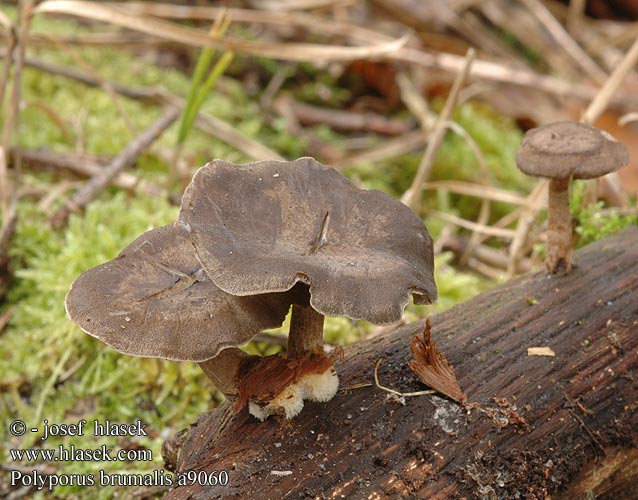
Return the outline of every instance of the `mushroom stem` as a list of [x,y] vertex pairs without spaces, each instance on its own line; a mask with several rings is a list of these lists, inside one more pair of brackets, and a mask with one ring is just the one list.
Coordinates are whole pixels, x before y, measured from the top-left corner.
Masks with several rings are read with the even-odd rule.
[[312,307],[293,304],[288,341],[288,358],[294,358],[310,352],[318,352],[323,353],[323,332],[324,316],[316,311]]
[[252,357],[248,354],[237,348],[231,347],[223,350],[215,357],[203,362],[199,362],[199,365],[216,388],[224,393],[225,397],[235,397],[238,393],[239,373],[241,368],[245,361]]
[[556,273],[560,271],[568,272],[571,268],[572,255],[573,251],[572,240],[572,228],[571,217],[569,207],[569,178],[563,178],[561,179],[551,179],[549,183],[548,204],[547,254],[546,259],[546,268],[552,273]]

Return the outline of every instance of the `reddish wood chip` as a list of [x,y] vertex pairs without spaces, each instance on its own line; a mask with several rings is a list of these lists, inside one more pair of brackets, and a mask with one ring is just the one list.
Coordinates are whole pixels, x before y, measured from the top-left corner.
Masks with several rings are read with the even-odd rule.
[[247,405],[249,400],[257,400],[263,402],[270,402],[289,385],[297,383],[302,376],[310,374],[322,374],[333,366],[333,357],[320,353],[306,353],[302,356],[297,358],[289,359],[278,355],[250,358],[242,368],[239,377],[238,397],[233,406],[234,413],[238,413]]
[[460,403],[465,403],[467,399],[466,395],[461,390],[452,365],[438,350],[436,342],[431,341],[431,325],[428,319],[421,339],[418,335],[412,338],[410,348],[414,358],[407,363],[413,372],[424,384],[449,397]]

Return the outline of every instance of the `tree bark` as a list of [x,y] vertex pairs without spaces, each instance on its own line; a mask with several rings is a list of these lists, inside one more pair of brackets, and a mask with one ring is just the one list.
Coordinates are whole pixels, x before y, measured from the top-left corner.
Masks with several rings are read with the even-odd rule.
[[[336,397],[326,404],[309,403],[298,417],[290,421],[272,417],[262,424],[244,411],[234,417],[226,406],[204,415],[186,431],[166,444],[174,451],[168,458],[179,474],[188,471],[228,471],[229,484],[215,487],[195,484],[173,488],[166,499],[225,498],[279,499],[288,498],[527,498],[638,498],[638,228],[631,228],[617,236],[591,245],[576,253],[573,271],[565,276],[552,276],[542,272],[520,277],[431,318],[433,339],[452,364],[470,403],[463,407],[438,394],[406,398],[404,406],[373,385],[361,387],[362,383],[372,382],[375,360],[385,358],[378,371],[381,384],[406,392],[425,389],[408,368],[410,339],[424,330],[424,321],[398,327],[394,332],[345,348],[345,361],[337,365],[342,387]],[[550,347],[556,357],[528,356],[528,347]]]

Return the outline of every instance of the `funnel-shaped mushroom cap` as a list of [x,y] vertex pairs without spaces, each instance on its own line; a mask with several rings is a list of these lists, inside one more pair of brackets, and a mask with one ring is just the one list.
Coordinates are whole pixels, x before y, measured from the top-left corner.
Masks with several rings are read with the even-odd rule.
[[224,347],[242,345],[263,329],[281,326],[288,311],[291,300],[288,294],[270,294],[251,297],[234,297],[222,291],[212,283],[199,264],[187,231],[181,226],[165,226],[148,231],[135,240],[114,259],[82,274],[73,284],[66,298],[67,315],[86,332],[125,354],[174,360],[204,361],[216,356]]
[[529,175],[540,177],[559,179],[564,178],[587,179],[603,176],[629,163],[629,155],[626,147],[614,139],[609,133],[579,122],[563,121],[549,124],[527,131],[516,157],[516,162],[520,170]]
[[385,323],[399,320],[412,292],[417,303],[430,303],[438,297],[433,275],[433,257],[432,240],[423,222],[408,208],[383,192],[360,190],[338,172],[307,157],[294,161],[263,161],[242,165],[216,160],[199,170],[184,194],[179,219],[188,225],[200,261],[217,286],[234,296],[289,290],[298,280],[309,285],[312,308],[323,314],[333,316],[344,315],[377,323]]

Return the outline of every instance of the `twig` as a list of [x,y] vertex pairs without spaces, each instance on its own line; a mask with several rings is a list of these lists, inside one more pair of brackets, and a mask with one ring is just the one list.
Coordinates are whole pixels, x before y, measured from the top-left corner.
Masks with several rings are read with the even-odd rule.
[[[480,177],[483,183],[483,188],[488,187],[489,171],[479,146],[469,133],[457,123],[453,121],[449,121],[444,125],[458,135],[464,138],[473,152],[478,162],[481,173]],[[489,201],[485,196],[480,196],[481,204],[477,224],[484,226],[489,222],[490,210],[490,205]],[[473,231],[470,240],[465,251],[460,258],[460,263],[465,264],[470,257],[474,247],[479,244],[480,233]]]
[[51,0],[38,5],[35,13],[60,13],[105,22],[144,33],[180,42],[186,45],[198,47],[211,47],[221,50],[229,50],[281,60],[298,61],[349,61],[374,57],[386,56],[404,46],[407,41],[407,36],[388,42],[383,42],[368,46],[356,46],[322,45],[306,43],[279,43],[255,42],[230,37],[212,38],[198,30],[150,16],[141,18],[105,3],[73,1],[72,0],[60,1]]
[[509,252],[509,262],[507,270],[508,277],[512,277],[516,274],[531,227],[538,214],[545,203],[547,188],[547,181],[541,179],[537,184],[527,198],[527,202],[518,221],[514,236],[511,242]]
[[[48,169],[52,167],[56,169],[67,170],[76,174],[87,177],[98,176],[103,169],[105,163],[102,159],[92,156],[68,154],[39,150],[31,150],[19,148],[12,148],[11,152],[13,156],[18,154],[22,157],[22,161],[33,168]],[[142,193],[151,196],[162,196],[167,193],[157,185],[145,180],[140,179],[133,174],[125,172],[121,172],[114,178],[112,184],[120,188]]]
[[[4,63],[0,77],[0,112],[3,108],[4,96],[6,92],[12,62],[12,57],[8,57],[4,56]],[[13,54],[13,53],[17,39],[16,38],[14,29],[9,20],[2,14],[2,23],[5,27],[8,34],[7,46],[5,50],[5,54]]]
[[[18,124],[21,94],[21,82],[26,40],[30,24],[34,0],[21,0],[19,3],[17,24],[19,25],[19,31],[16,48],[17,52],[15,59],[11,102],[8,106],[4,124],[2,131],[2,137],[0,145],[5,154],[10,148],[12,135]],[[8,174],[6,161],[0,161],[0,206],[3,219],[6,219],[11,205]],[[12,195],[15,198],[16,189]]]
[[374,384],[367,382],[363,382],[365,383],[359,383],[348,386],[342,387],[339,388],[339,392],[347,392],[351,390],[363,388],[372,386]]
[[127,146],[113,161],[96,176],[92,177],[61,209],[56,212],[50,220],[52,227],[57,228],[64,226],[71,212],[81,209],[90,202],[102,191],[108,186],[121,170],[134,163],[144,149],[154,142],[177,118],[180,113],[180,109],[172,107],[162,116]]
[[160,88],[130,87],[108,79],[98,80],[96,77],[71,66],[66,66],[49,62],[32,57],[26,57],[24,61],[25,65],[42,71],[48,73],[61,76],[78,81],[92,87],[100,88],[104,84],[120,95],[144,102],[150,103],[161,104],[165,102],[164,96],[166,92]]
[[432,131],[432,135],[429,139],[425,153],[412,184],[404,194],[401,199],[402,202],[418,213],[420,208],[421,197],[423,190],[423,184],[429,176],[436,153],[445,135],[446,130],[445,123],[449,120],[451,115],[455,108],[459,91],[465,82],[469,74],[475,55],[474,49],[469,49],[466,55],[464,66],[455,79],[451,91]]
[[299,123],[307,125],[324,124],[336,130],[349,131],[368,131],[383,135],[400,135],[406,133],[412,128],[412,124],[406,121],[389,120],[382,116],[374,113],[365,113],[323,108],[296,101],[288,96],[281,96],[275,100],[274,105],[275,109],[279,109],[283,105],[288,107],[294,114]]
[[380,384],[378,376],[378,370],[383,358],[379,358],[375,364],[374,373],[374,378],[376,387],[400,398],[406,397],[410,397],[426,395],[435,393],[437,391],[431,390],[426,390],[413,392],[403,393],[387,387]]
[[[454,54],[430,52],[400,46],[404,40],[397,41],[391,37],[351,23],[295,13],[253,11],[245,9],[229,9],[235,21],[288,26],[299,26],[326,34],[347,36],[353,44],[368,44],[372,42],[378,45],[371,47],[347,47],[333,53],[333,47],[324,46],[291,44],[254,44],[223,40],[233,49],[283,60],[309,61],[321,58],[336,59],[351,59],[378,55],[395,61],[410,62],[426,68],[458,73],[463,65],[463,58]],[[132,17],[143,17],[153,8],[153,15],[183,19],[209,19],[219,14],[220,9],[209,7],[192,7],[162,4],[145,5],[139,2],[127,2],[117,6],[125,18],[127,13],[132,15],[126,22],[132,29],[177,42],[200,46],[208,45],[212,42],[201,35],[178,29],[171,23],[164,22],[154,23],[150,26],[136,26]],[[591,100],[596,91],[591,85],[571,82],[553,76],[543,75],[527,69],[515,68],[496,62],[477,59],[473,66],[473,74],[479,78],[533,88],[556,95],[576,97],[583,100]],[[65,2],[46,2],[60,5]],[[158,31],[158,26],[168,29]],[[618,101],[628,100],[624,97]]]
[[451,181],[433,181],[424,183],[424,190],[446,190],[454,193],[497,201],[519,205],[525,205],[527,202],[527,198],[511,191],[500,188],[461,181]]
[[200,112],[195,122],[196,126],[201,130],[225,142],[251,157],[260,160],[283,160],[284,158],[280,155],[266,146],[244,135],[228,123],[212,115]]
[[[523,68],[513,68],[497,62],[478,59],[473,63],[472,73],[477,78],[531,88],[559,96],[566,96],[573,97],[583,100],[591,100],[595,94],[595,88],[588,84],[575,83],[550,75],[545,75]],[[410,48],[402,48],[389,58],[394,60],[416,64],[425,68],[454,72],[460,71],[464,63],[464,59],[459,55],[441,52],[427,52]],[[616,102],[635,102],[635,98],[629,97],[623,97],[622,99],[618,98]]]
[[436,122],[436,115],[430,109],[427,103],[423,97],[414,86],[411,80],[405,72],[398,72],[396,79],[400,92],[401,99],[410,112],[416,117],[420,125],[423,130],[428,130],[432,129]]
[[591,57],[574,40],[547,8],[543,3],[538,0],[521,0],[538,20],[543,24],[546,29],[556,42],[562,46],[564,51],[570,58],[593,78],[599,81],[603,81],[608,77],[605,73]]
[[570,0],[569,5],[566,22],[567,31],[573,36],[576,32],[578,27],[581,22],[585,7],[586,0]]
[[605,450],[600,441],[596,436],[592,430],[587,426],[581,417],[576,414],[572,409],[568,409],[569,414],[580,424],[581,428],[585,430],[593,442],[595,451],[599,453],[599,456],[607,456]]
[[621,127],[623,127],[629,123],[636,122],[638,122],[638,112],[630,112],[623,115],[619,118],[618,123]]
[[478,232],[482,234],[507,239],[512,239],[514,236],[514,230],[500,228],[492,226],[483,225],[464,219],[460,217],[435,210],[428,210],[428,215],[434,216],[442,219],[446,221],[469,230]]
[[2,334],[13,313],[13,309],[12,308],[8,308],[0,314],[0,335]]
[[627,52],[625,56],[608,78],[581,117],[581,121],[588,124],[593,124],[607,107],[628,73],[632,70],[638,60],[638,37]]
[[[16,230],[17,222],[17,196],[14,196],[7,210],[3,215],[2,225],[0,229],[0,303],[9,289],[12,279],[11,261],[8,255],[8,252]],[[4,156],[0,150],[0,162]]]
[[[485,245],[479,244],[472,249],[472,256],[480,262],[500,270],[505,270],[508,268],[509,258],[507,253],[499,249]],[[451,251],[456,255],[462,255],[467,249],[468,243],[468,239],[462,236],[451,233],[439,237],[439,242],[442,251]],[[525,272],[531,270],[531,264],[529,260],[525,259],[519,263],[518,271]]]
[[369,148],[364,151],[346,156],[333,162],[333,166],[340,167],[361,162],[380,162],[384,160],[422,149],[427,140],[427,135],[421,130],[414,130],[402,136],[385,140],[378,146]]

